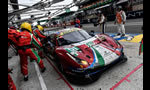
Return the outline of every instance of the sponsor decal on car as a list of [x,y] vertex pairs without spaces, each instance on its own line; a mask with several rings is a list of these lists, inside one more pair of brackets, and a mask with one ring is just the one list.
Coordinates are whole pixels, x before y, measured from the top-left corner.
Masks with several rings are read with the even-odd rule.
[[78,47],[73,47],[71,48],[65,48],[65,50],[69,52],[71,54],[75,56],[78,56],[78,53],[77,53],[79,49]]
[[[119,57],[116,53],[111,51],[112,50],[107,49],[100,45],[96,45],[92,47],[95,49],[93,50],[97,51],[96,56],[101,58],[99,58],[98,57],[99,62],[105,62],[104,63],[104,65],[107,65],[111,63],[111,62]],[[102,57],[103,58],[104,59],[101,59]],[[101,55],[98,55],[99,54]],[[105,61],[103,61],[103,60],[104,60]]]
[[[89,66],[89,68],[94,66],[95,63],[99,63],[101,65],[99,66],[104,66],[109,64],[115,60],[119,57],[115,52],[113,52],[110,50],[102,46],[101,44],[96,45],[95,46],[93,42],[88,42],[84,45],[87,45],[92,51],[92,53],[94,57],[93,63]],[[75,46],[71,48],[65,48],[65,50],[66,50],[71,54],[77,57],[78,56],[78,52],[79,48]]]

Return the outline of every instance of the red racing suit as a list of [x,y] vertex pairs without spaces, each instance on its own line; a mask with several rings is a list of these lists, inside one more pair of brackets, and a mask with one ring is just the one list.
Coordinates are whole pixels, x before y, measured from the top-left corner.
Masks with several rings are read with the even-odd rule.
[[14,38],[10,38],[8,35],[9,40],[10,39],[17,45],[18,51],[20,58],[21,62],[20,60],[21,68],[21,73],[24,75],[28,75],[28,69],[27,67],[28,63],[27,59],[28,55],[32,60],[36,60],[36,61],[41,69],[45,68],[44,67],[43,61],[41,59],[34,49],[35,46],[38,50],[42,45],[38,39],[31,33],[27,31],[24,31],[20,32],[15,33],[17,34],[16,37],[17,35],[16,40],[14,35]]
[[[13,44],[16,46],[16,45],[18,41],[17,41],[20,36],[18,31],[14,29],[9,29],[8,32],[8,43]],[[8,47],[9,47],[9,46],[8,45]]]
[[80,20],[78,18],[75,22],[75,27],[81,28],[80,27]]
[[33,31],[33,33],[36,37],[37,38],[41,38],[39,39],[45,38],[47,37],[42,33],[42,32],[37,29]]
[[[8,32],[8,49],[10,45],[15,49],[16,49],[16,52],[17,50],[17,42],[19,41],[17,41],[20,36],[18,31],[13,29],[9,29]],[[17,52],[15,53],[18,54]]]
[[8,90],[16,90],[16,87],[10,75],[9,74],[11,71],[12,70],[8,69]]
[[[33,34],[37,37],[35,38],[39,38],[41,40],[46,38],[46,37],[39,29],[35,29],[34,31],[33,29]],[[43,50],[41,47],[39,50],[38,48],[38,55],[41,57],[43,57],[43,52],[42,54]]]

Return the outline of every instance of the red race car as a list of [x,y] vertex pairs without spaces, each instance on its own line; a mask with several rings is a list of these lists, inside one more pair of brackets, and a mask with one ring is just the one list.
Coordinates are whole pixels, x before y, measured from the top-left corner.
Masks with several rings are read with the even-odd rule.
[[84,30],[79,28],[69,28],[65,29],[57,31],[47,31],[46,33],[48,36],[48,40],[47,45],[45,45],[44,51],[45,51],[47,55],[57,63],[58,67],[61,71],[62,72],[70,76],[74,76],[78,78],[81,77],[81,79],[83,79],[87,78],[91,80],[97,76],[94,75],[98,75],[105,70],[110,67],[121,61],[127,61],[127,59],[123,52],[123,47],[119,42],[115,40],[111,37],[105,34],[98,34],[92,37]]

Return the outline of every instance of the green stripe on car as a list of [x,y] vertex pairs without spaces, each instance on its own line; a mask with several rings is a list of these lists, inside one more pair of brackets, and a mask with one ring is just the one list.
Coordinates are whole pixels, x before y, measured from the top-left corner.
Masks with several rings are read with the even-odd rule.
[[101,55],[95,48],[91,47],[94,51],[95,53],[96,58],[97,56],[98,62],[101,66],[102,66],[106,65],[105,64],[103,57]]

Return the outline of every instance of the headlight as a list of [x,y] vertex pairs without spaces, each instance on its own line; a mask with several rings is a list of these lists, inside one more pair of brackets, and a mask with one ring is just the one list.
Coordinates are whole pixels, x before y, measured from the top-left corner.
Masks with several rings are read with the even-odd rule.
[[88,65],[89,65],[87,61],[83,60],[72,55],[68,53],[66,54],[73,60],[80,64],[80,65],[82,69],[84,64],[85,66]]
[[83,65],[88,65],[88,62],[84,60],[82,60],[81,63]]

